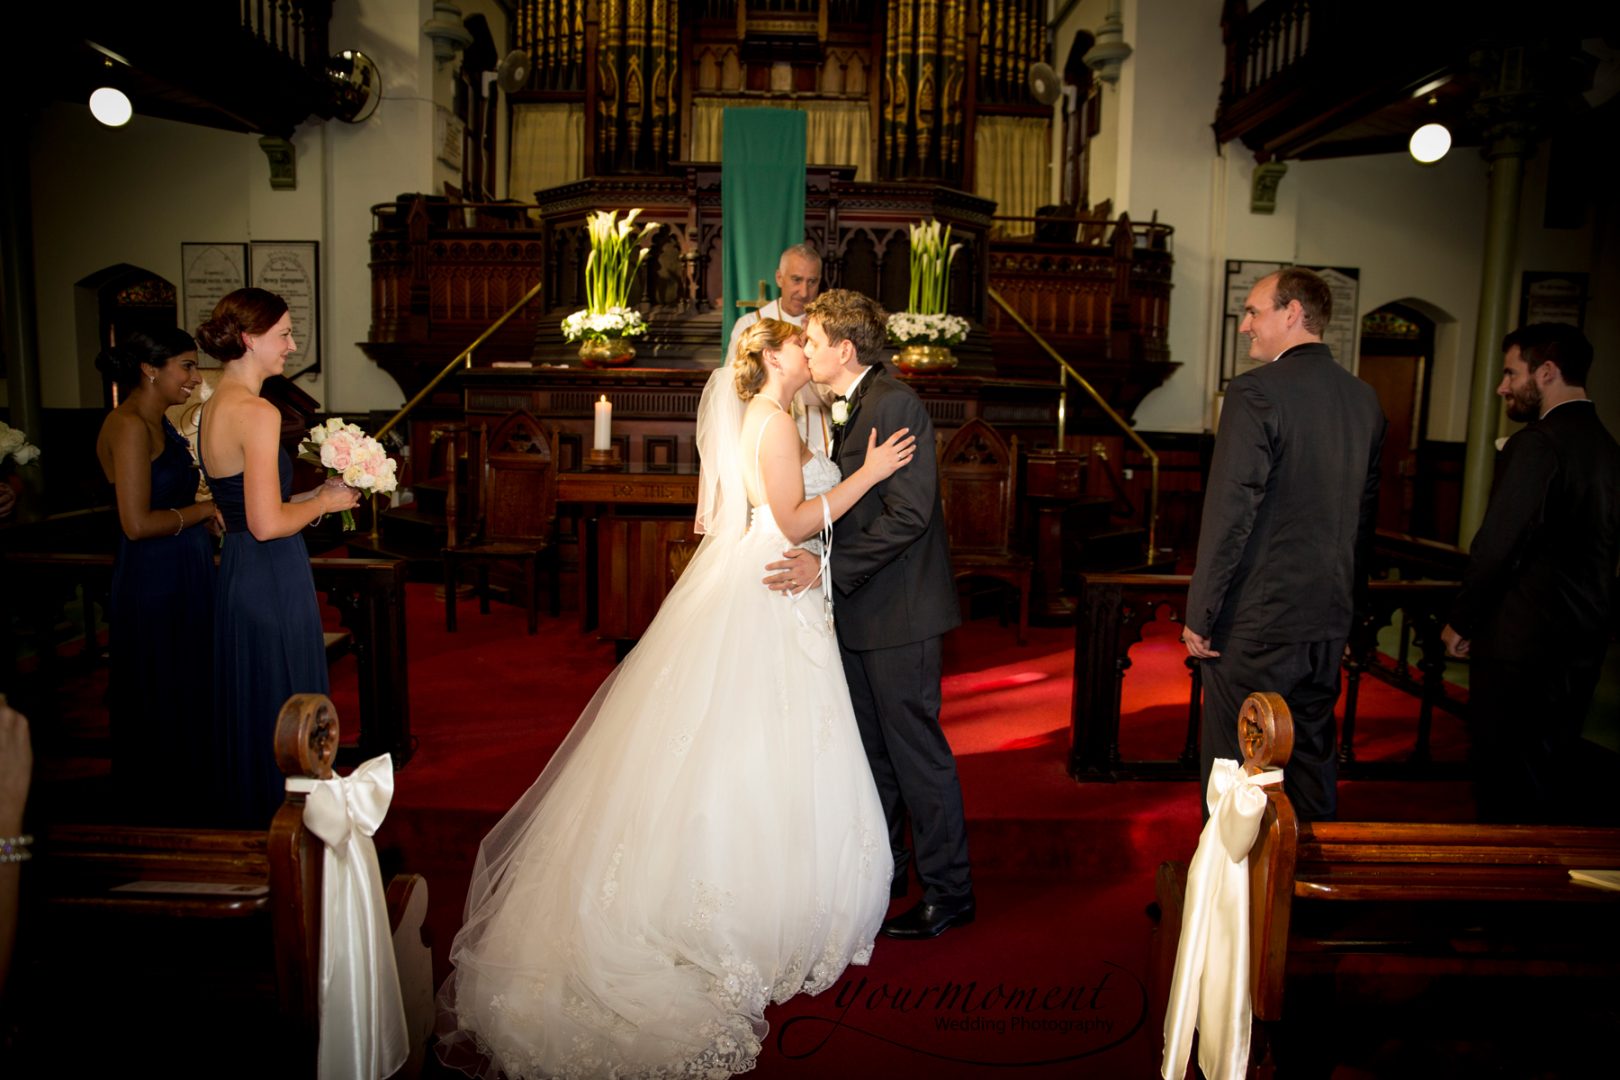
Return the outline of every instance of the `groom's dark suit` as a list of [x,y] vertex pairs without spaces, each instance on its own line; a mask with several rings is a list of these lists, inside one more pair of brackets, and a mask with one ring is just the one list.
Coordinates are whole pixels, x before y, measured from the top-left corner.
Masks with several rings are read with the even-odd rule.
[[834,457],[845,477],[863,465],[870,432],[875,428],[881,441],[904,427],[916,438],[918,451],[910,463],[872,489],[836,523],[831,562],[838,636],[857,720],[888,821],[897,874],[905,872],[905,822],[909,813],[925,901],[936,903],[966,899],[971,889],[960,791],[951,750],[939,727],[941,636],[960,622],[938,489],[934,433],[929,416],[913,390],[878,366],[869,369],[852,391],[848,420],[837,434]]

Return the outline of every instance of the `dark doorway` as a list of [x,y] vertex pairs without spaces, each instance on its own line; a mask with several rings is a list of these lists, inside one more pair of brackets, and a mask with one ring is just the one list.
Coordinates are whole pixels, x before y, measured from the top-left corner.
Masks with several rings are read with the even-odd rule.
[[102,350],[136,330],[146,331],[171,329],[178,325],[176,290],[173,284],[148,270],[128,264],[116,264],[81,279],[75,286],[75,316],[79,340],[81,405],[88,406],[98,400],[103,408],[114,406],[112,382],[95,370],[94,359]]
[[1434,347],[1434,322],[1420,312],[1400,304],[1387,304],[1362,319],[1359,377],[1374,387],[1388,423],[1381,459],[1381,476],[1377,528],[1411,535],[1430,535],[1433,527],[1432,510],[1420,496],[1420,450],[1426,438],[1426,420]]

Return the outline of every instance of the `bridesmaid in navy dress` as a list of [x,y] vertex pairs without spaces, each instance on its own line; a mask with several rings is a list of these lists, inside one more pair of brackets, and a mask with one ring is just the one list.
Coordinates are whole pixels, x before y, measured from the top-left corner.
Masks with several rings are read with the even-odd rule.
[[328,691],[328,676],[321,619],[302,530],[323,516],[357,506],[358,493],[335,480],[292,496],[292,460],[280,444],[280,411],[258,395],[265,378],[282,373],[287,355],[296,350],[287,305],[278,295],[250,287],[225,296],[196,334],[203,351],[224,363],[217,390],[200,412],[199,443],[201,462],[225,524],[215,608],[215,780],[225,821],[241,827],[264,828],[283,799],[283,780],[273,754],[273,724],[290,694]]
[[194,801],[170,802],[163,793],[181,791],[180,784],[141,782],[160,775],[204,775],[212,716],[212,621],[214,582],[213,544],[206,526],[214,518],[213,503],[198,500],[198,472],[188,443],[164,416],[169,407],[187,402],[200,385],[195,341],[181,329],[127,334],[123,343],[105,351],[97,363],[119,386],[121,402],[105,419],[97,439],[97,456],[114,495],[120,529],[109,609],[110,678],[109,701],[115,780],[129,797],[125,803],[136,816],[176,822],[197,811]]

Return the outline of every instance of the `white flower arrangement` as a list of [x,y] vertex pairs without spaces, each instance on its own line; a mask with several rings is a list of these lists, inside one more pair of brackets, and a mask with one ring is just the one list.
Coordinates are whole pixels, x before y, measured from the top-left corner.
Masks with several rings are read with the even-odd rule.
[[640,242],[660,226],[658,222],[647,222],[637,231],[632,224],[641,211],[638,207],[630,211],[621,222],[616,211],[597,211],[587,221],[591,250],[585,267],[586,307],[567,317],[561,325],[567,341],[640,336],[648,327],[640,315],[627,306],[631,279],[647,256],[648,250]]
[[850,413],[850,405],[847,400],[840,398],[831,403],[831,424],[836,427],[841,427],[847,423]]
[[970,326],[968,320],[962,317],[948,314],[921,314],[909,311],[892,313],[887,322],[887,335],[891,343],[902,346],[909,345],[954,345],[966,340]]
[[[300,446],[300,457],[317,462],[327,468],[329,477],[339,477],[345,485],[370,494],[385,494],[393,492],[397,487],[396,462],[388,456],[382,445],[356,425],[347,423],[339,416],[311,428]],[[344,531],[353,531],[355,524],[351,511],[344,510],[342,514]]]
[[910,289],[908,299],[908,310],[891,314],[887,323],[888,340],[895,345],[954,345],[966,340],[970,323],[964,318],[947,314],[950,265],[963,245],[950,243],[950,226],[942,228],[936,219],[910,226]]
[[37,459],[40,455],[40,448],[26,441],[26,433],[0,420],[0,465],[9,460],[20,466],[25,465]]
[[565,340],[572,342],[585,338],[635,337],[646,333],[647,325],[640,313],[631,308],[619,306],[597,314],[582,308],[563,320],[561,327]]

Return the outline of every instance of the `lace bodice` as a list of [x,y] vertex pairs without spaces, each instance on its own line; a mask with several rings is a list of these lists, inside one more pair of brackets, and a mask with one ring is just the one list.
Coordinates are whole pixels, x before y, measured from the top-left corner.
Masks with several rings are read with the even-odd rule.
[[811,498],[824,494],[836,486],[842,479],[841,472],[837,464],[819,450],[813,452],[811,460],[803,465],[802,469],[805,497]]
[[[802,465],[802,474],[805,499],[810,499],[826,493],[836,486],[842,479],[838,466],[820,450],[813,452],[811,459]],[[766,524],[780,532],[767,502],[753,506],[752,519],[755,530]],[[822,544],[818,538],[810,537],[799,546],[818,554],[822,552]]]

